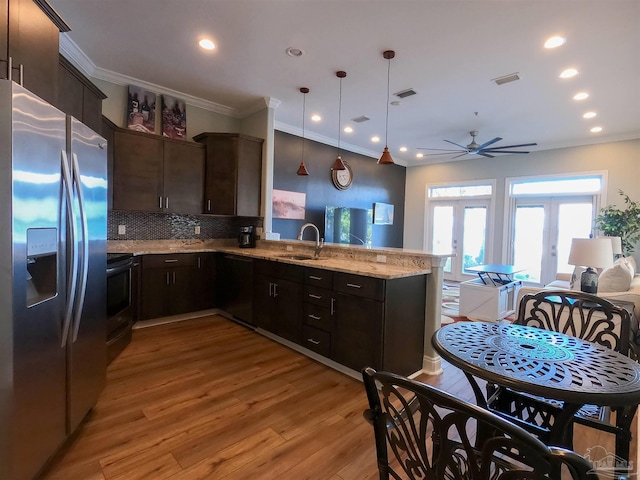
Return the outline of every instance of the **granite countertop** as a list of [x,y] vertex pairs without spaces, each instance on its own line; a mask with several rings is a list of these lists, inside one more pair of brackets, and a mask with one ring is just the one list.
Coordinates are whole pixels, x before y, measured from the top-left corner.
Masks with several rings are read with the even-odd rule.
[[[108,253],[131,253],[135,255],[218,252],[335,271],[385,279],[391,279],[431,273],[431,263],[433,259],[440,261],[448,257],[398,249],[368,249],[333,247],[330,243],[322,249],[318,258],[310,259],[314,255],[315,242],[305,242],[259,241],[256,248],[238,248],[236,241],[206,241],[180,240],[162,241],[109,241],[107,249]],[[291,258],[296,256],[305,256],[307,259]],[[383,256],[385,261],[381,262]]]

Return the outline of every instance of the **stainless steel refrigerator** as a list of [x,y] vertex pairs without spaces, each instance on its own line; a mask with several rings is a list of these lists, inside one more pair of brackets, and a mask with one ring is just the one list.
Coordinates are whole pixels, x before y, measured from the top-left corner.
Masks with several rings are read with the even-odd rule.
[[0,283],[0,465],[0,478],[19,480],[33,478],[56,450],[77,427],[95,403],[105,383],[106,357],[105,323],[106,311],[106,256],[107,180],[106,141],[79,121],[66,115],[12,81],[0,80]]

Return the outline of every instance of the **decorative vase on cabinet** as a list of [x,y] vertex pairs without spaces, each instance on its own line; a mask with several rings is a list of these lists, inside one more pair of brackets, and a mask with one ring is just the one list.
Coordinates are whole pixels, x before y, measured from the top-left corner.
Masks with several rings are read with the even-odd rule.
[[205,190],[204,213],[223,215],[252,216],[260,216],[261,183],[262,179],[262,150],[263,140],[258,138],[236,133],[218,133],[206,132],[195,136],[194,140],[205,145],[206,149],[205,178]]

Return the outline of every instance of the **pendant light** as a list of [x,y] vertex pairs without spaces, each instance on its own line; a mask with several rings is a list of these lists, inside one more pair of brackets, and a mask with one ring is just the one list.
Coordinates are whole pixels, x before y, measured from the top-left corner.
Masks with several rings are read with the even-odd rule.
[[309,173],[304,163],[304,156],[305,134],[305,118],[306,112],[305,114],[306,104],[306,94],[310,92],[309,88],[303,87],[299,89],[302,94],[303,92],[303,104],[302,127],[302,149],[301,162],[299,167],[297,171],[297,175],[302,176],[308,176]]
[[385,146],[382,155],[378,161],[378,164],[395,164],[390,154],[388,147],[388,127],[389,105],[390,71],[390,60],[395,57],[395,52],[392,50],[388,50],[383,52],[383,57],[388,60],[388,68],[387,91],[386,116],[385,133]]
[[342,160],[340,153],[341,127],[341,116],[342,94],[342,80],[347,75],[345,71],[339,71],[335,73],[339,79],[340,83],[339,98],[339,104],[338,127],[338,153],[335,161],[333,165],[332,170],[344,170],[346,169],[345,165]]

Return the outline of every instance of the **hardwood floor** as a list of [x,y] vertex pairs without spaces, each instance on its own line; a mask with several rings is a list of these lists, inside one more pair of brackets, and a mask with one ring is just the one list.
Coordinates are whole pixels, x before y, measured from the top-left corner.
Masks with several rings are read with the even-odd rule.
[[[211,316],[176,323],[135,330],[133,341],[108,369],[106,387],[97,405],[75,440],[58,457],[43,478],[47,480],[115,480],[283,479],[360,480],[377,478],[373,432],[361,415],[368,403],[361,382],[333,370],[220,316]],[[445,365],[445,374],[438,376],[420,376],[421,380],[473,401],[472,394],[464,376],[455,368]],[[586,435],[576,435],[584,445],[605,445],[608,440]],[[576,444],[576,452],[587,451],[584,446]]]

